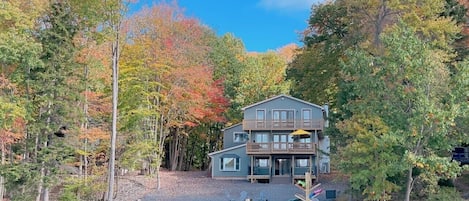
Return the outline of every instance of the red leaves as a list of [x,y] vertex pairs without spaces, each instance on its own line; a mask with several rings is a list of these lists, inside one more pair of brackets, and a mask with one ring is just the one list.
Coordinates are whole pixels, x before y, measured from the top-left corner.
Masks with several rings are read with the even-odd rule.
[[87,97],[88,105],[88,114],[93,117],[103,116],[107,116],[111,113],[112,105],[110,98],[111,97],[107,97],[103,94],[98,92],[94,92],[88,91],[87,92],[83,92],[83,95]]
[[185,108],[187,116],[183,118],[190,120],[184,123],[184,125],[192,127],[198,124],[195,122],[216,121],[224,121],[222,114],[226,109],[228,102],[223,95],[223,88],[220,81],[213,81],[212,76],[212,71],[206,66],[192,66],[194,67],[182,68],[178,68],[171,74],[175,77],[175,81],[170,90],[173,95],[172,101],[179,106],[177,108]]

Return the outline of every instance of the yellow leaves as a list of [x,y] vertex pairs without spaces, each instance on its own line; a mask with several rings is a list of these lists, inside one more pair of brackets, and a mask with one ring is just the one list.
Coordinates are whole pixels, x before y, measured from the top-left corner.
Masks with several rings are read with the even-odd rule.
[[414,165],[420,168],[424,168],[425,166],[423,163],[419,162],[418,162]]
[[98,140],[106,139],[106,140],[110,138],[109,132],[101,129],[102,128],[91,128],[89,129],[81,129],[81,133],[79,136],[80,139],[87,139],[92,142],[94,142]]
[[411,133],[413,134],[410,134],[414,137],[416,137],[418,134],[417,130],[414,128],[412,128],[412,132]]

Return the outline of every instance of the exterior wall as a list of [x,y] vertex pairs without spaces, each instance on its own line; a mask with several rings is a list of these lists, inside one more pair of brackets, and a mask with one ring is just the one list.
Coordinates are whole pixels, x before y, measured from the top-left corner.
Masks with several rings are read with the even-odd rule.
[[225,149],[239,145],[246,143],[244,142],[234,142],[234,133],[237,132],[244,132],[242,128],[242,124],[238,124],[231,127],[227,128],[223,130],[223,149]]
[[294,119],[301,119],[302,109],[312,109],[312,119],[323,119],[323,112],[321,107],[315,107],[309,104],[304,103],[287,97],[280,97],[275,99],[274,99],[261,104],[255,105],[251,107],[245,109],[244,114],[244,119],[247,120],[247,119],[254,120],[256,119],[256,110],[266,110],[266,119],[268,120],[272,119],[272,110],[294,110]]
[[319,143],[319,149],[320,151],[318,152],[319,158],[319,164],[320,170],[319,168],[319,173],[330,173],[330,156],[329,158],[330,150],[330,141],[329,136],[325,136],[324,139],[320,140]]
[[[327,106],[322,107],[289,96],[281,95],[280,96],[260,102],[244,108],[244,115],[243,124],[238,124],[223,130],[224,134],[223,145],[224,150],[209,154],[212,160],[212,178],[225,179],[247,179],[248,175],[255,179],[260,178],[251,176],[251,157],[253,157],[255,166],[257,163],[254,158],[259,157],[264,159],[270,157],[271,160],[268,168],[263,167],[253,167],[253,175],[275,174],[275,158],[282,159],[289,159],[292,157],[310,157],[310,164],[308,168],[302,167],[296,167],[293,159],[291,162],[291,177],[298,178],[311,168],[316,176],[321,170],[321,165],[327,164],[326,172],[328,172],[330,160],[328,156],[316,152],[316,148],[328,152],[329,148],[329,137],[318,141],[317,131],[321,132],[324,127],[324,113],[327,113]],[[257,124],[256,118],[258,110],[265,110],[265,120],[272,122],[273,116],[275,110],[286,110],[293,111],[294,125],[298,125],[307,121],[303,120],[303,109],[311,109],[311,124],[316,122],[321,126],[312,126],[308,127],[302,124],[303,128],[288,124],[287,126],[273,127],[275,129],[267,129],[268,127],[262,127],[252,126],[244,124],[245,120],[255,121]],[[274,134],[284,134],[288,135],[288,146],[294,147],[286,149],[288,153],[279,153],[278,150],[283,151],[283,149],[275,149],[275,153],[254,153],[249,152],[251,155],[246,154],[247,149],[252,145],[259,143],[260,145],[272,147],[283,145],[274,143]],[[310,140],[315,151],[310,151],[306,149],[306,153],[290,152],[288,151],[295,150],[295,146],[302,148],[301,143],[311,143],[292,139],[289,134],[298,129],[302,129],[311,132]],[[228,157],[239,156],[239,171],[222,171],[220,167],[223,156]],[[234,142],[234,133],[241,133],[243,132],[247,133],[249,138],[248,143],[244,142]],[[256,140],[256,135],[260,133],[267,134],[266,137],[259,138],[260,141]],[[276,139],[286,139],[281,136],[276,137]],[[266,139],[270,144],[265,143]],[[297,122],[295,120],[302,120]]]
[[[212,178],[241,178],[245,179],[249,172],[250,163],[250,159],[246,154],[246,147],[244,146],[240,146],[239,148],[227,151],[223,151],[219,153],[211,155],[212,163]],[[240,161],[239,167],[240,167],[239,171],[221,171],[220,168],[220,158],[221,158],[225,155],[232,155],[232,154],[236,155],[240,157],[239,161]]]

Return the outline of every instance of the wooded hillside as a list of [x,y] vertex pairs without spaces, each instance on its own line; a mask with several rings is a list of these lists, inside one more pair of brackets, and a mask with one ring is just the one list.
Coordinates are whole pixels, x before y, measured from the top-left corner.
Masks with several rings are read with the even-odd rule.
[[159,169],[180,170],[206,170],[210,163],[207,154],[222,149],[222,129],[240,122],[242,118],[241,107],[281,94],[288,94],[318,104],[328,103],[331,107],[330,130],[337,167],[350,177],[351,186],[359,199],[376,200],[457,200],[459,195],[454,189],[440,184],[459,175],[463,168],[450,159],[451,150],[458,145],[469,144],[468,127],[469,117],[468,5],[465,0],[337,0],[312,6],[308,26],[302,36],[303,46],[290,45],[263,53],[247,53],[242,40],[230,33],[220,36],[195,18],[187,17],[177,3],[161,2],[131,14],[127,13],[130,2],[118,0],[94,1],[66,0],[8,0],[0,2],[0,199],[47,201],[51,189],[59,189],[59,200],[112,200],[113,182],[108,176],[114,166],[117,175],[129,170],[158,177]]

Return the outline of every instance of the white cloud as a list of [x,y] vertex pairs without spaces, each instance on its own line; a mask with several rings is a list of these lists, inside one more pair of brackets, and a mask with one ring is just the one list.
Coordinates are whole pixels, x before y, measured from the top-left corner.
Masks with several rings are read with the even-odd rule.
[[286,10],[290,11],[297,10],[309,10],[313,4],[320,2],[322,0],[260,0],[258,4],[261,7],[268,10]]

